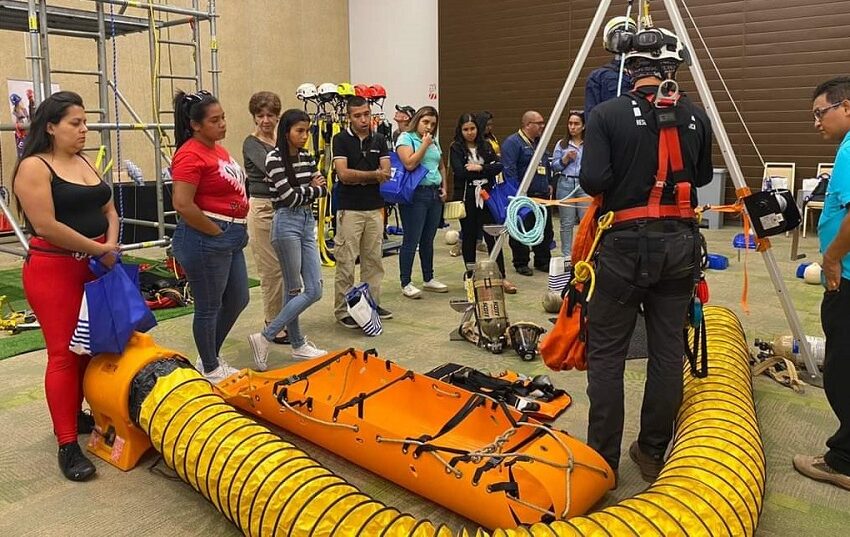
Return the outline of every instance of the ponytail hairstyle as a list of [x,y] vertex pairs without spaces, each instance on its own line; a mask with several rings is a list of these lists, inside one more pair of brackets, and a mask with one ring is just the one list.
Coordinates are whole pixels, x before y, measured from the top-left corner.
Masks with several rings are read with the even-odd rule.
[[184,143],[193,137],[194,132],[191,126],[192,120],[200,124],[206,116],[207,109],[210,105],[219,103],[218,99],[209,92],[205,90],[201,90],[196,93],[188,94],[182,91],[178,91],[174,98],[175,136],[175,142],[176,146],[175,150],[180,148]]
[[289,132],[296,123],[305,122],[310,123],[310,117],[306,112],[300,109],[288,109],[283,114],[278,125],[277,136],[277,150],[284,165],[286,175],[291,184],[295,184],[295,173],[290,153]]

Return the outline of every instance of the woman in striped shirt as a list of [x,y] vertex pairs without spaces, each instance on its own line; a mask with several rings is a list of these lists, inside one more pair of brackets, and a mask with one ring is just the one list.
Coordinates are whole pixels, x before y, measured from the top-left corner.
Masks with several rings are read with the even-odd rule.
[[299,315],[322,297],[321,264],[316,240],[315,221],[311,206],[313,201],[328,194],[326,180],[318,171],[314,157],[304,148],[308,140],[310,124],[309,116],[301,110],[291,109],[284,113],[278,126],[276,148],[269,153],[266,159],[266,169],[275,212],[272,225],[271,240],[281,265],[284,289],[283,308],[263,331],[249,336],[256,368],[261,371],[266,370],[269,344],[285,326],[291,341],[293,358],[308,359],[325,355],[326,351],[318,348],[300,332]]

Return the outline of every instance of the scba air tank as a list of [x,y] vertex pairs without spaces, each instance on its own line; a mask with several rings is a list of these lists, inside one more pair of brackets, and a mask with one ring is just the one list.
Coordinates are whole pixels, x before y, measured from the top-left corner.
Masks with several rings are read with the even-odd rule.
[[[799,341],[791,335],[783,335],[773,340],[772,345],[773,351],[777,356],[781,356],[791,360],[800,365],[804,365],[800,353],[800,348]],[[819,367],[823,367],[825,352],[825,338],[814,336],[806,336],[812,356]]]
[[473,278],[473,284],[475,299],[476,316],[480,326],[481,333],[494,342],[504,334],[508,324],[501,273],[496,263],[489,260],[484,260],[476,263]]

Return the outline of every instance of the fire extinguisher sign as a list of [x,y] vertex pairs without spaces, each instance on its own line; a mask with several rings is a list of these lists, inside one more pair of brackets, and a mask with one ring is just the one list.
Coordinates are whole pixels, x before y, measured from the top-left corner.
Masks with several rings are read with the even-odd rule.
[[428,99],[432,101],[436,101],[438,96],[437,91],[437,84],[429,84],[428,91]]

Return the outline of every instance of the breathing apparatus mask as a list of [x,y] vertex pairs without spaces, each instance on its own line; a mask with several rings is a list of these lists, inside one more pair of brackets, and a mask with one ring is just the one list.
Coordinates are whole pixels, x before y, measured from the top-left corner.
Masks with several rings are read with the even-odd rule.
[[535,323],[523,322],[513,324],[509,327],[508,332],[511,344],[519,357],[524,361],[531,361],[536,358],[539,341],[541,336],[546,330]]

